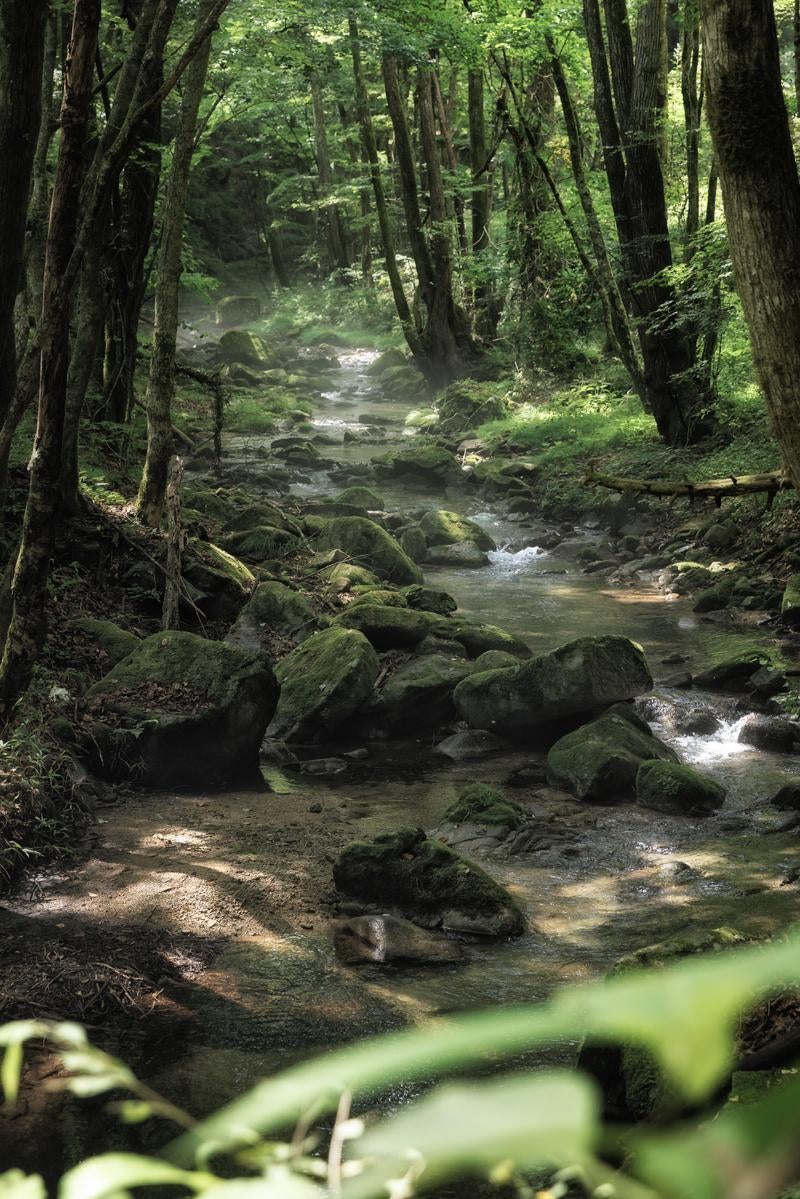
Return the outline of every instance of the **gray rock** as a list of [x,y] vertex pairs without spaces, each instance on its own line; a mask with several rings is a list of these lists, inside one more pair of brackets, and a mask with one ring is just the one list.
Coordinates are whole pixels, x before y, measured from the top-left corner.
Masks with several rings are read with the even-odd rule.
[[376,963],[381,964],[396,961],[407,961],[425,964],[448,964],[462,961],[465,952],[459,943],[421,928],[409,921],[395,915],[385,913],[378,915],[364,915],[338,921],[333,926],[334,943],[337,957],[346,964]]

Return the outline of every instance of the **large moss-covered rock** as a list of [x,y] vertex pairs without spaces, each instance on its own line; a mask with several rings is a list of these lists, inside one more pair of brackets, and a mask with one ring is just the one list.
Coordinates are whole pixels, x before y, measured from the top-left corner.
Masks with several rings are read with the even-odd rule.
[[376,460],[375,467],[377,473],[386,476],[409,476],[426,484],[442,486],[446,480],[455,470],[455,462],[451,453],[442,447],[435,444],[428,444],[389,454]]
[[374,572],[384,579],[403,584],[422,583],[422,575],[418,566],[406,555],[397,541],[376,523],[364,517],[354,516],[334,518],[327,522],[317,540],[317,547],[321,550],[342,549],[353,562]]
[[726,794],[724,787],[689,767],[670,761],[658,761],[650,760],[641,765],[636,776],[636,799],[639,806],[673,814],[707,815],[722,805]]
[[411,585],[402,590],[409,607],[445,616],[452,614],[457,610],[458,604],[454,597],[443,591],[419,585]]
[[742,654],[720,662],[694,676],[694,685],[698,688],[715,691],[738,691],[745,690],[751,677],[764,666],[766,660],[765,655],[759,652]]
[[793,627],[800,626],[800,574],[796,573],[790,576],[786,583],[781,602],[780,614],[783,621]]
[[223,533],[228,534],[249,532],[257,528],[265,526],[287,530],[296,533],[300,532],[298,524],[281,509],[276,505],[265,499],[261,499],[255,503],[248,504],[229,517],[224,524]]
[[499,827],[510,830],[517,828],[528,819],[528,814],[520,805],[506,798],[500,790],[483,783],[473,783],[466,787],[455,801],[448,806],[442,816],[442,821],[447,824],[458,825],[466,824]]
[[430,634],[441,639],[454,641],[462,645],[470,658],[475,659],[489,650],[502,650],[511,654],[519,660],[530,658],[531,654],[530,648],[519,638],[505,630],[496,626],[472,621],[458,617],[452,617],[430,622]]
[[[652,680],[642,649],[627,638],[615,636],[581,638],[517,666],[474,674],[459,685],[455,693],[456,708],[470,726],[519,737],[620,701],[648,691],[652,686]],[[486,645],[481,649],[506,649],[504,645]]]
[[357,587],[377,588],[380,584],[380,580],[376,574],[359,565],[346,561],[340,561],[325,569],[324,574],[327,584],[328,591],[334,595],[341,595],[351,593]]
[[72,622],[73,628],[87,641],[95,645],[109,665],[113,666],[131,653],[139,644],[140,638],[110,621],[90,618],[79,618]]
[[260,744],[277,702],[278,686],[267,659],[234,646],[182,632],[163,632],[147,638],[87,692],[87,709],[92,721],[87,727],[86,750],[94,769],[108,777],[133,779],[151,786],[218,786],[256,774]]
[[406,367],[408,364],[408,359],[404,351],[398,348],[391,348],[379,354],[366,370],[366,374],[374,377],[383,375],[388,370],[395,367]]
[[298,644],[319,629],[319,622],[313,607],[307,596],[276,580],[269,580],[258,585],[226,637],[226,641],[251,651],[257,651],[272,643],[276,636]]
[[671,762],[676,760],[672,750],[652,734],[643,730],[624,716],[616,712],[603,716],[562,737],[550,748],[547,759],[547,776],[550,783],[564,788],[580,799],[588,801],[621,801],[633,798],[638,770],[643,763],[655,758]]
[[370,709],[370,718],[373,724],[385,731],[397,733],[436,728],[453,720],[455,713],[452,696],[456,685],[471,672],[467,661],[450,658],[440,654],[430,654],[413,659],[403,665],[388,679],[377,701]]
[[278,664],[276,673],[281,686],[281,692],[275,716],[267,732],[270,737],[289,741],[304,742],[322,740],[356,713],[371,695],[379,669],[378,659],[372,646],[359,630],[334,627],[314,634]]
[[422,830],[408,829],[380,836],[371,841],[359,841],[347,846],[334,866],[334,878],[337,888],[346,895],[371,903],[398,909],[405,915],[429,927],[493,936],[512,936],[521,934],[525,928],[524,916],[510,894],[487,874],[439,842],[428,838]]
[[336,496],[334,502],[337,504],[366,511],[381,511],[386,507],[383,498],[378,492],[365,486],[352,486],[343,491]]
[[463,433],[489,421],[500,419],[508,413],[510,405],[504,395],[498,393],[498,385],[474,380],[459,380],[449,385],[437,401],[440,428],[447,433]]
[[429,547],[426,552],[425,561],[432,565],[470,569],[479,569],[488,565],[489,560],[485,552],[472,541],[462,541],[455,544],[449,544]]
[[274,354],[263,340],[251,332],[239,328],[226,332],[220,339],[218,350],[220,358],[227,363],[237,363],[247,366],[266,368],[281,365]]
[[473,542],[480,550],[491,551],[497,548],[493,538],[477,523],[455,513],[445,510],[431,510],[426,512],[420,521],[419,526],[426,538],[429,547],[452,545],[464,542]]
[[268,525],[260,525],[246,531],[229,533],[222,538],[223,547],[226,551],[256,563],[278,560],[296,552],[300,544],[299,538],[287,530]]
[[394,648],[412,647],[422,641],[428,631],[428,622],[424,615],[404,607],[385,604],[358,602],[348,606],[344,612],[334,618],[335,625],[360,630],[376,649],[383,651]]
[[247,601],[255,586],[256,580],[249,568],[236,557],[210,542],[192,539],[184,555],[183,564],[183,577],[194,590],[194,601],[205,615],[212,619],[233,620]]

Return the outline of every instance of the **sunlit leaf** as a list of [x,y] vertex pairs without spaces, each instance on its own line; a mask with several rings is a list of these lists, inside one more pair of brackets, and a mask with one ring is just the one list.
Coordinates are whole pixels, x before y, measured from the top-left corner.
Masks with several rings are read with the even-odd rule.
[[364,1172],[345,1185],[343,1194],[350,1199],[368,1199],[385,1193],[389,1180],[401,1177],[412,1164],[418,1188],[433,1186],[440,1180],[460,1175],[487,1174],[501,1162],[513,1171],[545,1166],[557,1167],[580,1163],[591,1153],[598,1131],[599,1106],[595,1089],[586,1078],[574,1073],[560,1072],[548,1074],[519,1074],[490,1081],[465,1085],[450,1084],[389,1118],[353,1144],[353,1154],[367,1164]]
[[46,1199],[46,1190],[42,1178],[37,1175],[25,1175],[22,1171],[12,1170],[0,1175],[0,1199]]
[[322,1199],[323,1192],[312,1182],[282,1167],[274,1167],[265,1178],[238,1180],[216,1184],[203,1192],[203,1199]]
[[14,1104],[18,1096],[20,1080],[24,1056],[24,1045],[18,1042],[10,1045],[5,1050],[0,1067],[0,1082],[5,1100],[8,1104]]
[[58,1199],[109,1199],[119,1191],[142,1186],[169,1185],[185,1186],[194,1191],[200,1191],[213,1180],[206,1176],[186,1172],[163,1161],[121,1152],[101,1155],[86,1160],[65,1174],[61,1180],[58,1192]]

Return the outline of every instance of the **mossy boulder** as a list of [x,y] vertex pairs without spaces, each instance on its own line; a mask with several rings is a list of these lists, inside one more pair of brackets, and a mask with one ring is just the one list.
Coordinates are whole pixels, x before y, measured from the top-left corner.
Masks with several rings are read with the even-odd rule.
[[382,730],[397,734],[432,729],[450,722],[456,717],[452,698],[455,687],[471,671],[467,661],[452,658],[439,654],[430,654],[407,661],[388,679],[379,697],[369,711],[371,723]]
[[193,600],[207,618],[232,621],[247,601],[255,588],[256,580],[249,568],[235,556],[212,543],[191,538],[183,559],[183,577],[194,590]]
[[751,677],[764,666],[767,659],[764,654],[757,652],[742,654],[720,662],[694,676],[694,684],[697,688],[714,691],[744,691]]
[[703,613],[719,611],[729,606],[733,598],[733,581],[726,580],[714,586],[702,590],[696,595],[693,610],[698,613]]
[[455,612],[458,606],[454,597],[443,591],[416,584],[402,589],[409,607],[429,612],[443,616],[447,616]]
[[383,651],[395,648],[409,648],[421,642],[428,632],[428,623],[424,615],[406,608],[367,602],[359,602],[349,605],[344,612],[334,618],[334,625],[359,630],[377,650]]
[[227,493],[219,492],[207,487],[188,485],[184,491],[184,500],[186,505],[215,518],[224,521],[231,519],[235,509],[230,497]]
[[334,564],[325,570],[324,575],[327,581],[327,588],[334,596],[352,592],[354,588],[359,586],[371,588],[379,587],[380,581],[375,573],[354,563],[346,561],[341,561]]
[[374,572],[385,580],[403,584],[422,583],[421,571],[404,552],[396,539],[374,522],[364,517],[352,516],[333,518],[327,522],[317,540],[317,548],[321,550],[339,548],[354,562]]
[[162,632],[147,638],[87,692],[87,711],[90,717],[85,744],[92,767],[106,777],[135,780],[156,787],[217,786],[257,775],[259,745],[277,704],[278,684],[266,658],[235,646],[180,632]]
[[281,365],[276,356],[262,339],[247,330],[234,329],[225,333],[220,339],[218,350],[219,357],[225,362],[230,364],[235,363],[264,369]]
[[255,503],[248,504],[226,519],[223,528],[223,534],[244,533],[265,526],[287,530],[299,534],[299,525],[276,505],[266,500],[262,499]]
[[400,608],[408,608],[407,601],[402,591],[386,588],[357,585],[353,590],[355,597],[348,603],[347,610],[351,611],[361,605],[372,604]]
[[382,496],[377,492],[365,486],[354,486],[346,489],[336,496],[334,503],[366,511],[383,511],[386,506]]
[[418,445],[411,449],[391,453],[376,460],[375,469],[379,475],[394,477],[408,476],[419,482],[441,486],[455,472],[456,466],[453,456],[449,451],[436,444]]
[[314,634],[278,664],[276,673],[281,686],[280,699],[267,735],[276,739],[298,742],[322,741],[355,714],[370,697],[379,671],[378,659],[373,648],[365,636],[358,630],[339,627],[333,627]]
[[502,418],[508,414],[511,406],[505,396],[499,393],[497,385],[475,380],[458,380],[447,387],[437,401],[440,429],[449,434],[464,433],[484,423]]
[[228,643],[240,646],[252,652],[272,643],[276,635],[293,643],[300,643],[318,630],[319,622],[313,606],[306,595],[289,587],[277,580],[269,580],[258,585],[248,602],[239,614],[226,639]]
[[672,814],[707,815],[723,805],[726,793],[724,787],[689,767],[673,761],[646,761],[640,767],[636,776],[636,801],[639,806]]
[[488,650],[475,659],[473,666],[474,673],[511,667],[518,665],[518,659],[506,650]]
[[781,620],[793,627],[800,627],[800,573],[795,573],[790,576],[785,586],[782,597],[780,610]]
[[431,510],[426,512],[420,521],[419,526],[425,537],[429,547],[436,547],[467,542],[471,542],[481,550],[492,551],[497,548],[494,540],[482,527],[475,522],[457,514],[446,510]]
[[506,798],[500,790],[483,783],[474,783],[466,787],[455,801],[447,807],[442,817],[442,823],[456,825],[481,825],[504,828],[510,831],[519,827],[528,820],[528,814],[520,805]]
[[672,764],[676,762],[675,753],[666,745],[618,712],[604,715],[559,739],[549,750],[547,760],[547,775],[549,783],[563,788],[582,800],[608,802],[631,800],[634,796],[638,771],[643,763],[656,759]]
[[[537,730],[543,731],[616,702],[632,698],[651,689],[652,679],[642,649],[627,638],[616,636],[583,637],[517,666],[477,673],[460,683],[455,694],[456,708],[471,727],[485,729],[514,737],[527,737]],[[505,649],[503,645],[485,645],[480,652],[492,648]]]
[[365,372],[367,375],[375,377],[380,376],[393,367],[404,367],[408,366],[408,359],[404,351],[398,348],[390,348],[380,354],[370,365]]
[[425,387],[424,382],[418,370],[409,363],[387,367],[381,374],[381,387],[386,394],[394,396],[417,396]]
[[531,650],[520,638],[497,626],[468,620],[458,617],[450,617],[431,621],[430,630],[431,635],[446,640],[456,641],[463,646],[469,658],[476,659],[489,650],[504,650],[519,660],[531,658]]
[[227,551],[256,563],[278,560],[289,556],[297,551],[301,543],[297,536],[287,530],[268,525],[259,525],[246,531],[229,533],[222,538],[223,548]]
[[489,565],[489,560],[485,552],[472,541],[462,541],[458,543],[434,546],[429,546],[425,557],[426,562],[432,565],[470,569],[479,569]]
[[334,880],[339,891],[350,897],[383,907],[393,908],[426,927],[438,927],[448,931],[500,937],[517,936],[525,931],[525,920],[518,906],[509,893],[486,873],[439,842],[428,838],[422,830],[407,829],[377,837],[373,840],[355,842],[345,848],[334,866]]
[[87,641],[93,643],[112,667],[136,649],[141,639],[110,621],[90,618],[80,618],[72,621],[72,627]]
[[421,529],[416,524],[403,530],[399,538],[401,546],[406,554],[416,563],[424,563],[427,556],[427,541]]

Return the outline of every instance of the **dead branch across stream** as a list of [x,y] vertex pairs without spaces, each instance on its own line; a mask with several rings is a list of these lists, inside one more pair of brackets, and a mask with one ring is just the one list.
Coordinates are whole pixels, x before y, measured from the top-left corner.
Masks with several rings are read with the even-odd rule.
[[777,492],[793,488],[792,480],[782,471],[727,477],[699,482],[677,481],[662,479],[651,480],[599,474],[590,467],[585,474],[584,483],[588,486],[594,485],[629,494],[644,494],[663,497],[685,496],[692,502],[697,498],[707,497],[713,498],[716,506],[720,508],[723,498],[760,493],[767,493],[767,506],[770,507]]

